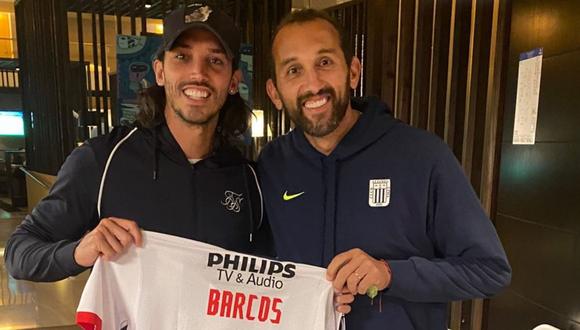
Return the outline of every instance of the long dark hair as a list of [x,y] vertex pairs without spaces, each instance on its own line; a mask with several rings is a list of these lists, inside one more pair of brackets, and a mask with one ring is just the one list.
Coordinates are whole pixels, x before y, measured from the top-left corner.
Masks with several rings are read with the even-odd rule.
[[[227,98],[219,113],[218,122],[215,135],[219,138],[220,142],[229,144],[248,129],[251,112],[239,93],[232,95],[228,94]],[[140,126],[146,128],[152,128],[160,124],[165,121],[164,112],[166,104],[166,96],[164,87],[155,85],[140,92],[138,100],[140,106],[140,110],[137,115],[135,123]]]

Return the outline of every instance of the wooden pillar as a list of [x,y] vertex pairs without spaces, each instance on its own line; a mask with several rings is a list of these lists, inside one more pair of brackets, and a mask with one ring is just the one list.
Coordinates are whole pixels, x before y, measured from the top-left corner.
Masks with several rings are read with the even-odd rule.
[[64,160],[74,147],[75,133],[75,124],[73,115],[67,101],[67,91],[74,80],[70,76],[70,69],[66,2],[59,0],[20,0],[15,3],[15,10],[17,26],[17,33],[22,92],[23,107],[25,115],[27,166],[33,170],[49,174],[56,174]]

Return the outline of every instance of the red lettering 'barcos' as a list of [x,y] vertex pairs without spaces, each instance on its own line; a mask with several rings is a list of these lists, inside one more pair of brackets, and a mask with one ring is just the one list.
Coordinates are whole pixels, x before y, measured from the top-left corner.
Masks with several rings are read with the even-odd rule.
[[252,294],[247,294],[239,292],[235,292],[224,290],[210,289],[208,294],[207,315],[227,318],[242,319],[261,322],[269,322],[273,324],[279,324],[281,320],[282,314],[281,308],[283,303],[282,299],[266,296],[259,296]]

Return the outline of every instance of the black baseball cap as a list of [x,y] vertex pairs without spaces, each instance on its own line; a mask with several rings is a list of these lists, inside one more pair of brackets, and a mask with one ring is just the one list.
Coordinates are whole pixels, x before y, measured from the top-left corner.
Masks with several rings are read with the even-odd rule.
[[225,50],[227,55],[235,61],[238,59],[241,39],[239,30],[230,16],[218,8],[211,6],[204,2],[197,2],[174,10],[165,17],[164,24],[163,43],[157,54],[159,58],[162,52],[172,49],[175,42],[182,33],[192,28],[203,28],[213,33],[220,42]]

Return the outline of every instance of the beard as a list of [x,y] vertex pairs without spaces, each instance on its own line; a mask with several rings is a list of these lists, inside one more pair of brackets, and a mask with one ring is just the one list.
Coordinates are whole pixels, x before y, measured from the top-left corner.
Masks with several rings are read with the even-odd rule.
[[[347,75],[344,87],[340,96],[334,88],[328,87],[323,88],[315,94],[311,92],[308,92],[298,96],[294,105],[290,102],[288,102],[283,99],[284,107],[287,113],[296,126],[303,130],[307,134],[314,137],[323,137],[333,132],[340,124],[344,117],[350,101],[350,97],[346,94],[350,90],[350,86]],[[309,98],[314,96],[328,94],[332,106],[330,115],[319,119],[310,119],[305,116],[303,103]]]
[[219,115],[219,112],[212,113],[206,116],[196,116],[191,114],[197,110],[193,109],[190,109],[189,112],[184,112],[180,107],[176,106],[174,102],[170,102],[171,108],[176,115],[184,122],[191,126],[204,126],[211,122],[213,119]]
[[[196,82],[186,81],[176,84],[167,83],[166,90],[167,102],[172,110],[182,121],[191,126],[203,126],[208,124],[214,120],[219,114],[221,108],[224,104],[228,93],[226,91],[222,101],[219,93],[217,93],[216,89],[204,81]],[[209,111],[203,111],[202,107],[190,106],[186,108],[180,107],[177,103],[178,97],[182,94],[182,90],[185,85],[191,85],[203,87],[209,89],[211,94],[209,97],[212,98],[206,107],[210,107]]]

